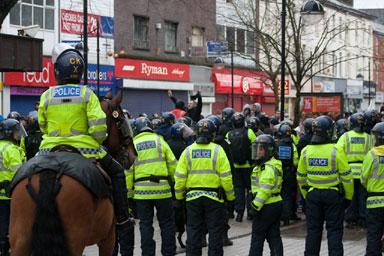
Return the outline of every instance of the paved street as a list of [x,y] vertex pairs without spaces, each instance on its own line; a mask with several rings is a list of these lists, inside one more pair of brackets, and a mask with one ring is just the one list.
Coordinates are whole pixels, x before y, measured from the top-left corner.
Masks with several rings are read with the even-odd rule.
[[[234,256],[238,255],[241,256],[248,255],[249,251],[251,235],[250,236],[251,228],[251,222],[245,220],[243,223],[238,223],[231,219],[231,224],[230,237],[234,240],[234,245],[229,247],[225,247],[224,250],[225,255]],[[302,221],[290,226],[281,228],[282,232],[284,251],[284,255],[289,256],[303,255],[305,243],[305,222]],[[362,256],[365,252],[365,230],[358,229],[354,230],[349,230],[345,229],[344,240],[344,254],[350,256]],[[161,255],[160,250],[160,234],[158,225],[155,222],[155,238],[157,246],[157,255]],[[136,242],[135,255],[141,255],[140,244],[140,236],[138,228],[136,224],[135,236],[136,234]],[[322,246],[320,256],[328,256],[326,238],[326,232],[324,232]],[[87,248],[83,254],[87,256],[94,256],[98,255],[97,251],[97,247],[93,246]],[[264,255],[270,255],[267,243],[265,243],[265,248]],[[182,255],[183,253],[182,249],[178,247],[178,254]],[[207,255],[207,248],[203,248],[203,255]]]

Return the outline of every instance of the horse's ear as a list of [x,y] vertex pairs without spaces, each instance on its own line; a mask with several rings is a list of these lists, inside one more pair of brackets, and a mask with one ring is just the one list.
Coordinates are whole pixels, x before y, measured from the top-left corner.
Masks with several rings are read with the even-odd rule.
[[114,97],[113,96],[112,102],[117,105],[120,105],[122,101],[122,90],[120,89]]
[[113,97],[112,91],[110,90],[105,96],[105,98],[110,99],[114,98]]

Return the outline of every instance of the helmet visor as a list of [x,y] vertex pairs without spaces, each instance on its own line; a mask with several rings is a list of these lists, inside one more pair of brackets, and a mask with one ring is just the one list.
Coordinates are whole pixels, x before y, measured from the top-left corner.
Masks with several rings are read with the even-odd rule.
[[28,135],[23,125],[23,124],[20,123],[18,129],[17,128],[14,132],[14,139],[18,141],[20,141],[22,137],[27,137]]
[[267,149],[267,145],[264,143],[253,143],[252,146],[252,158],[253,160],[257,160],[266,159],[268,154]]

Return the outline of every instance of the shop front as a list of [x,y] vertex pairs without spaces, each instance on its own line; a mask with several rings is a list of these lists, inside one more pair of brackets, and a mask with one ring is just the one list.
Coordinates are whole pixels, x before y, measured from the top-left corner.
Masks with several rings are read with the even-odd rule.
[[173,94],[178,100],[183,100],[187,105],[189,98],[189,92],[194,90],[194,84],[190,82],[190,72],[189,65],[183,64],[131,59],[119,58],[115,60],[115,74],[117,79],[122,79],[122,85],[124,89],[123,94],[123,105],[134,117],[141,113],[151,114],[161,112],[168,111],[174,108],[174,103],[168,98],[168,90],[171,90]]
[[[262,111],[271,116],[274,112],[274,101],[273,92],[268,85],[262,82],[266,80],[262,72],[252,72],[248,70],[234,69],[233,83],[234,105],[235,111],[242,111],[245,104],[253,104],[257,102],[262,105]],[[223,108],[232,106],[232,80],[231,69],[227,68],[214,68],[212,74],[212,81],[215,83],[216,101],[213,105],[213,113],[217,114],[220,113]]]

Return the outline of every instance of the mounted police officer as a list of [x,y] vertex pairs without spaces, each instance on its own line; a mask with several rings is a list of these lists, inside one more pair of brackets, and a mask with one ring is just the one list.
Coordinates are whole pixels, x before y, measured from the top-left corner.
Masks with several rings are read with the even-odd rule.
[[154,208],[155,208],[161,231],[161,239],[162,237],[161,250],[162,254],[167,256],[176,254],[175,230],[174,215],[172,203],[171,183],[173,183],[173,177],[177,162],[169,146],[161,136],[153,132],[150,120],[145,117],[140,117],[135,120],[135,129],[137,134],[134,138],[134,145],[138,155],[136,160],[127,173],[127,180],[129,191],[132,192],[136,205],[137,213],[140,220],[141,245],[142,255],[155,255],[156,245],[153,239],[153,226]]
[[20,166],[26,159],[23,149],[18,146],[22,136],[26,136],[23,126],[16,119],[6,119],[0,123],[0,255],[2,256],[9,255],[9,247],[8,234],[10,207],[10,199],[7,195],[7,191],[10,183],[13,177]]
[[375,145],[365,157],[362,165],[361,184],[367,189],[368,195],[366,204],[367,206],[366,222],[367,230],[367,239],[366,256],[377,256],[382,255],[382,244],[381,240],[383,235],[384,225],[384,179],[381,177],[384,177],[384,123],[382,122],[377,124],[372,128],[372,133],[375,137]]
[[372,147],[372,136],[363,131],[365,130],[365,124],[364,115],[361,113],[355,113],[349,118],[350,126],[350,130],[342,135],[336,144],[344,151],[351,169],[354,182],[354,194],[351,205],[347,210],[345,216],[348,228],[352,228],[357,225],[365,227],[366,197],[366,193],[365,188],[361,185],[360,181],[362,164],[365,156]]
[[186,255],[201,255],[202,251],[202,240],[204,229],[204,222],[207,226],[209,235],[209,244],[208,255],[223,255],[224,213],[225,215],[224,199],[231,202],[235,199],[234,195],[230,165],[226,155],[222,147],[212,142],[215,136],[216,127],[211,120],[203,119],[197,123],[197,140],[183,152],[180,158],[175,174],[175,187],[176,199],[183,201],[186,197],[187,219],[187,250]]
[[55,77],[58,85],[50,88],[43,93],[40,99],[40,103],[38,113],[38,121],[43,137],[40,147],[39,154],[46,154],[54,147],[60,145],[69,145],[77,149],[85,158],[94,158],[98,159],[102,166],[111,178],[113,188],[112,193],[117,224],[117,229],[118,233],[124,232],[131,225],[128,212],[127,191],[123,167],[106,152],[101,145],[107,136],[106,116],[101,107],[98,99],[91,89],[86,86],[79,85],[83,73],[84,65],[84,61],[80,53],[68,45],[64,44],[58,44],[53,48],[52,59],[54,66]]
[[324,220],[326,223],[329,255],[343,255],[343,245],[342,243],[343,231],[344,209],[349,203],[352,198],[353,192],[352,175],[345,155],[342,149],[333,144],[332,141],[335,136],[335,129],[333,120],[327,116],[320,116],[315,119],[313,123],[313,134],[311,144],[303,149],[300,158],[297,173],[297,180],[302,194],[306,201],[307,236],[304,255],[319,255],[321,243]]

